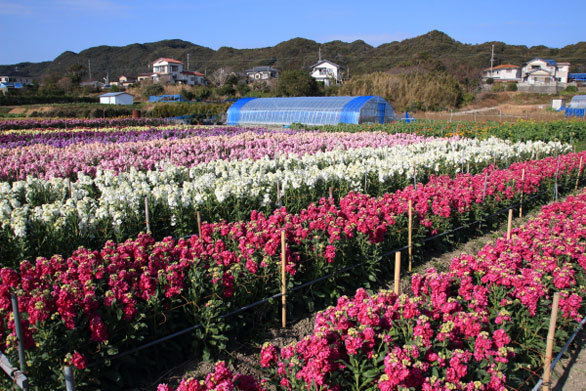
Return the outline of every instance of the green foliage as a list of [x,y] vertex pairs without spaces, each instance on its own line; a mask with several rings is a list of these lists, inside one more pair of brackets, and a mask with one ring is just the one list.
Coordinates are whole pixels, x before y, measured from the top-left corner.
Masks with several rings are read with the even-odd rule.
[[0,105],[13,105],[11,106],[19,105],[42,104],[67,103],[96,103],[100,101],[98,97],[81,96],[63,95],[46,95],[42,94],[40,95],[5,95],[7,96],[0,95]]
[[486,83],[487,84],[492,85],[494,83],[494,79],[491,77],[489,78],[487,78]]
[[400,133],[418,134],[428,136],[443,137],[455,135],[465,137],[485,139],[491,137],[495,137],[512,141],[527,141],[531,140],[556,141],[575,144],[578,149],[583,147],[586,140],[586,122],[582,120],[561,120],[545,122],[526,121],[510,122],[469,122],[426,121],[418,120],[412,123],[396,122],[388,124],[364,124],[358,125],[350,124],[328,125],[320,127],[294,124],[293,128],[302,129],[318,129],[329,132],[349,132],[380,131],[393,134]]
[[79,85],[79,84],[86,73],[86,69],[83,65],[77,64],[73,64],[67,68],[66,76],[69,78],[74,85]]
[[505,91],[506,87],[505,87],[504,83],[496,83],[492,85],[491,92],[501,92]]
[[509,91],[517,91],[518,89],[517,83],[508,83],[506,87],[506,90]]
[[157,96],[163,93],[164,93],[164,88],[161,84],[157,83],[153,83],[153,84],[146,85],[143,89],[143,93],[146,97],[153,96]]
[[194,115],[202,118],[210,118],[214,116],[222,115],[226,112],[230,105],[229,103],[192,103],[156,103],[153,108],[147,115],[151,117],[158,118],[173,117],[187,115]]
[[565,89],[566,92],[578,92],[578,88],[575,86],[567,86]]
[[277,95],[282,96],[316,96],[320,95],[320,90],[316,80],[307,73],[301,70],[293,70],[289,71],[283,71],[280,75],[277,87]]

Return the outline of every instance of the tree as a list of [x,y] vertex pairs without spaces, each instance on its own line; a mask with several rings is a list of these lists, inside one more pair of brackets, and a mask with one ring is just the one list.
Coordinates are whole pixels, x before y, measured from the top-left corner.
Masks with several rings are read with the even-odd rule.
[[315,79],[305,72],[301,70],[290,70],[281,72],[277,87],[277,95],[282,96],[316,96],[320,95],[320,89]]
[[66,73],[66,77],[68,77],[73,85],[79,85],[83,77],[86,73],[86,69],[83,65],[79,64],[73,64],[67,69]]

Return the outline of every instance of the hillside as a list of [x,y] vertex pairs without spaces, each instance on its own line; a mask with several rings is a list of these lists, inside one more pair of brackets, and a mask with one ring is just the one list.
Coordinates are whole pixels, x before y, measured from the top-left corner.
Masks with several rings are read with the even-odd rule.
[[495,45],[495,65],[502,63],[520,64],[535,57],[552,58],[558,61],[567,61],[572,63],[571,72],[586,72],[586,42],[581,42],[559,49],[542,46],[530,47],[506,44],[502,42],[488,42],[476,45],[464,44],[453,39],[444,33],[435,30],[417,37],[393,42],[374,47],[360,40],[352,42],[333,41],[322,44],[303,38],[295,38],[271,47],[252,49],[238,49],[223,47],[216,50],[177,39],[141,44],[134,44],[121,47],[100,46],[87,49],[79,53],[65,52],[51,62],[0,65],[0,74],[13,73],[15,69],[35,77],[53,73],[62,74],[70,65],[81,64],[87,68],[90,60],[93,79],[100,79],[109,74],[111,81],[121,75],[134,75],[150,71],[149,63],[159,57],[172,57],[186,62],[189,54],[189,69],[209,74],[219,68],[226,68],[231,71],[241,71],[257,65],[271,65],[281,70],[294,69],[307,69],[318,60],[318,51],[321,46],[322,57],[348,67],[351,75],[415,66],[423,62],[460,74],[478,75],[480,70],[489,66],[491,46]]

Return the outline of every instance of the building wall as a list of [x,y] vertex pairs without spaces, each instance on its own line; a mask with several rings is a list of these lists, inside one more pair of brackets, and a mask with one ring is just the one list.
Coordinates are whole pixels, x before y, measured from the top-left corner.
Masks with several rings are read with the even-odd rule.
[[313,69],[311,75],[314,78],[319,81],[323,81],[326,86],[328,86],[332,78],[338,82],[342,80],[339,73],[339,69],[333,65],[326,62]]

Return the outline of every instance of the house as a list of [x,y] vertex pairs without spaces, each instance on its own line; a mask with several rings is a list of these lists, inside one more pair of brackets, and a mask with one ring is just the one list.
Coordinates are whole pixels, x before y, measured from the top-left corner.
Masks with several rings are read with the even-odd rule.
[[183,62],[169,58],[159,58],[152,63],[153,67],[153,72],[138,75],[137,80],[140,81],[151,78],[154,82],[164,82],[172,84],[204,85],[205,85],[205,76],[198,72],[186,70],[185,71]]
[[131,86],[135,83],[137,82],[137,77],[133,77],[121,75],[118,81],[114,81],[110,82],[110,85],[114,85],[126,87]]
[[551,59],[534,58],[525,64],[522,69],[522,82],[531,85],[555,85],[559,83],[565,84],[568,82],[568,78],[570,63],[564,62],[559,63]]
[[521,81],[521,67],[516,65],[510,64],[505,64],[489,68],[484,69],[483,74],[483,81],[492,78],[496,82],[514,82]]
[[257,66],[252,68],[245,71],[246,74],[251,81],[263,80],[274,79],[279,77],[280,71],[270,66]]
[[100,104],[112,104],[129,105],[133,105],[133,96],[125,92],[110,92],[112,93],[107,93],[100,95]]
[[328,60],[321,60],[312,66],[312,70],[310,75],[316,79],[316,80],[324,83],[324,85],[328,86],[332,84],[342,84],[343,80],[343,67],[332,62]]

